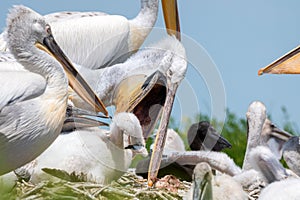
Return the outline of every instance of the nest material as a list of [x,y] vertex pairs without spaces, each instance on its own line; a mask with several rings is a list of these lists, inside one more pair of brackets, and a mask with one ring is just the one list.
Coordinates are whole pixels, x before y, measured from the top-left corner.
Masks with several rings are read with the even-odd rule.
[[7,199],[24,199],[28,200],[45,199],[60,199],[71,200],[75,199],[108,200],[114,199],[115,200],[134,200],[138,200],[140,199],[145,200],[150,199],[165,200],[182,199],[185,193],[190,187],[192,183],[186,182],[179,182],[175,184],[173,178],[169,177],[164,180],[166,185],[170,181],[170,186],[163,188],[147,188],[147,180],[141,178],[132,173],[127,173],[118,180],[108,185],[102,185],[89,182],[70,182],[61,180],[56,182],[45,181],[35,185],[33,185],[24,181],[18,182],[11,192],[6,194],[1,195]]

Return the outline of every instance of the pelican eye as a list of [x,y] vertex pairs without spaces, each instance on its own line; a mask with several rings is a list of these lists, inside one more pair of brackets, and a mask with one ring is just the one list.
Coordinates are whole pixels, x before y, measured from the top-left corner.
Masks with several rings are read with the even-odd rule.
[[170,69],[169,68],[168,72],[167,72],[169,77],[171,77],[173,75],[173,71]]
[[48,34],[52,34],[51,29],[49,25],[46,25],[46,29],[45,29]]

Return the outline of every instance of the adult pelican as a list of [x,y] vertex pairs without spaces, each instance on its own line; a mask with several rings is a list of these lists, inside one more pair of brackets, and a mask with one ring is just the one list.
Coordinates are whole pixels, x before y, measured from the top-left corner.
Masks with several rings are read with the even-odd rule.
[[[8,15],[7,20],[7,32],[8,46],[14,56],[23,67],[28,70],[27,72],[9,71],[1,71],[0,76],[1,87],[0,116],[0,174],[6,173],[19,167],[32,160],[40,154],[53,142],[60,132],[64,121],[67,106],[68,86],[68,78],[70,85],[84,97],[89,100],[91,104],[95,104],[91,90],[66,57],[56,43],[52,35],[50,27],[45,21],[44,18],[32,10],[23,6],[15,6]],[[96,108],[103,109],[101,102]],[[65,67],[61,67],[60,63]]]
[[[133,112],[138,118],[141,124],[145,139],[149,136],[153,129],[155,124],[163,108],[161,121],[157,137],[160,141],[155,143],[154,152],[153,156],[155,161],[151,162],[151,170],[154,174],[150,173],[153,180],[154,180],[159,167],[164,144],[167,127],[176,91],[178,86],[184,77],[186,72],[187,66],[185,50],[181,43],[175,37],[167,36],[166,38],[149,48],[138,52],[125,62],[121,64],[117,64],[108,68],[93,70],[88,70],[83,67],[79,70],[90,84],[91,86],[103,101],[105,105],[115,105],[117,112]],[[76,96],[72,96],[72,101],[79,107],[84,106]],[[151,180],[148,185],[152,185]],[[156,150],[157,146],[160,149]],[[101,85],[100,83],[106,83]]]
[[[89,77],[87,80],[100,98],[104,100],[105,105],[115,104],[118,112],[131,111],[137,116],[141,124],[145,139],[149,136],[152,131],[161,111],[162,107],[164,116],[161,120],[158,137],[164,141],[163,136],[167,131],[166,127],[168,122],[176,90],[179,84],[184,77],[187,67],[185,52],[184,47],[176,38],[168,35],[166,38],[151,47],[137,53],[124,63],[115,65],[111,67],[97,70],[85,70],[81,71],[84,77]],[[74,97],[72,99],[76,106],[85,107],[85,103],[79,103],[75,100],[82,100]],[[159,152],[162,153],[163,144],[154,145],[160,148]],[[156,165],[154,168],[158,168],[161,161],[155,161]],[[155,159],[161,159],[161,155],[154,155]],[[96,83],[106,83],[101,85]],[[114,93],[110,91],[115,91]]]
[[[96,69],[112,65],[116,63],[124,62],[130,55],[138,50],[152,29],[156,21],[158,12],[159,0],[141,0],[141,9],[138,15],[134,18],[129,20],[123,16],[117,15],[110,15],[100,12],[61,12],[45,15],[46,20],[51,26],[57,42],[71,60],[75,63],[90,69]],[[171,30],[179,30],[179,24],[169,19],[177,15],[177,0],[162,0],[166,25],[167,28]]]
[[[168,37],[152,47],[135,55],[130,59],[124,63],[113,66],[113,67],[96,70],[80,70],[101,99],[104,96],[104,103],[112,103],[117,104],[117,110],[122,111],[127,111],[132,112],[137,115],[141,123],[143,129],[144,137],[147,138],[160,114],[161,107],[158,109],[152,106],[156,104],[163,106],[163,116],[161,120],[161,125],[159,134],[157,134],[161,141],[165,141],[165,138],[160,136],[165,134],[176,90],[179,84],[184,77],[186,71],[187,65],[185,58],[185,50],[181,43],[174,37]],[[157,145],[161,150],[156,151],[154,147],[154,152],[160,152],[159,155],[154,156],[156,161],[150,163],[156,163],[153,172],[157,171],[160,164],[161,155],[162,151],[161,149],[164,145],[164,142]],[[130,86],[128,89],[128,84],[125,83],[131,78],[135,83],[136,87]],[[138,79],[133,75],[142,74]],[[111,91],[115,89],[115,99]],[[100,80],[104,81],[102,85],[98,84]],[[154,114],[150,112],[152,108],[155,110]],[[126,78],[121,84],[119,81]],[[124,104],[124,99],[129,101]],[[127,66],[127,68],[120,68],[123,66]],[[75,99],[73,99],[76,106],[77,106]],[[123,101],[118,101],[118,99],[123,99]],[[119,84],[121,87],[116,88]],[[138,68],[140,70],[134,70]],[[154,98],[155,96],[159,98]]]

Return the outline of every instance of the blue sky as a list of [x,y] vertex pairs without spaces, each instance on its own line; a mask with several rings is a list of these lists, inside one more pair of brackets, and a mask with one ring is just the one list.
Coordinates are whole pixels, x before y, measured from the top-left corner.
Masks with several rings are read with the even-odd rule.
[[[200,54],[204,56],[202,65],[208,68],[214,63],[224,84],[226,98],[225,106],[240,116],[244,118],[248,106],[254,99],[264,102],[275,123],[281,126],[286,119],[281,110],[282,105],[286,107],[292,121],[300,128],[300,97],[299,93],[300,75],[265,75],[261,77],[256,76],[258,69],[265,66],[282,55],[300,44],[300,14],[299,10],[300,2],[295,0],[281,1],[265,0],[242,1],[236,0],[222,1],[212,0],[208,1],[194,0],[183,1],[179,0],[180,15],[182,32],[188,40],[184,40],[187,44],[191,41],[199,45],[199,58],[201,58]],[[60,1],[56,0],[48,1],[32,0],[22,1],[10,0],[0,2],[0,29],[4,28],[7,11],[13,4],[22,4],[28,6],[42,14],[58,11],[100,11],[123,15],[131,19],[138,13],[140,6],[140,0],[110,0]],[[196,101],[185,103],[190,100],[184,94],[188,89],[181,88],[182,95],[177,98],[173,115],[177,116],[181,112],[185,115],[193,115],[199,110],[204,113],[209,113],[212,107],[218,107],[210,95],[211,82],[205,82],[205,77],[196,74],[190,66],[187,76],[187,80],[184,84],[196,95]],[[164,27],[160,8],[160,10],[156,27]],[[195,56],[198,52],[187,50],[188,58]],[[200,109],[195,109],[197,101]]]

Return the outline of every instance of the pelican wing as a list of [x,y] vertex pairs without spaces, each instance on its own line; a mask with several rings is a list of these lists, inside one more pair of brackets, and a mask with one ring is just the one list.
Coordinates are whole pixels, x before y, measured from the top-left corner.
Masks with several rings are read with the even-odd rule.
[[34,98],[44,93],[44,91],[46,87],[46,80],[41,76],[37,74],[28,72],[14,71],[1,71],[0,76],[0,111],[6,106],[11,105],[18,102],[24,101],[29,99]]
[[51,13],[44,16],[46,19],[48,23],[60,22],[68,20],[73,20],[86,17],[91,18],[91,17],[102,16],[108,15],[107,13],[101,12],[74,12],[65,11],[61,12]]
[[[0,56],[0,63],[3,62],[11,62],[15,61],[15,59],[11,53],[7,51],[3,52],[1,52]],[[1,44],[1,38],[0,40],[0,46]],[[1,48],[0,50],[1,51]]]
[[[104,16],[82,17],[78,17],[67,20],[59,20],[50,22],[55,39],[59,45],[67,55],[71,59],[73,63],[76,63],[87,68],[95,69],[111,65],[118,62],[123,62],[128,56],[128,44],[130,28],[129,22],[125,17],[116,15],[102,15]],[[124,58],[120,57],[124,56]]]

